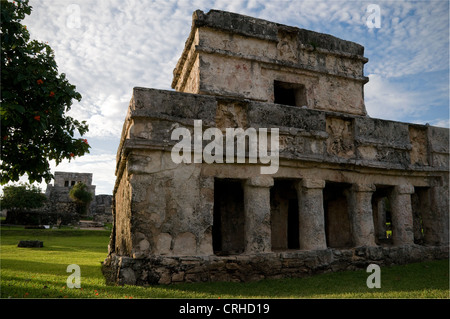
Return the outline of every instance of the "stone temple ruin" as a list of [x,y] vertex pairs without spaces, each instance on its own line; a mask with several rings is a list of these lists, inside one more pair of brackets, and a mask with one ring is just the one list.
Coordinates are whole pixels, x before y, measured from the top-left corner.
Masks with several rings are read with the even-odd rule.
[[92,217],[94,221],[103,222],[103,223],[112,221],[111,207],[112,201],[112,195],[95,195],[96,185],[92,185],[93,173],[67,172],[56,171],[54,175],[54,184],[47,184],[46,193],[48,200],[45,210],[51,212],[56,213],[58,212],[67,215],[76,215],[76,206],[72,199],[70,199],[69,193],[72,186],[79,182],[85,183],[89,191],[93,195],[93,199],[89,207],[87,214],[88,217]]
[[[114,224],[107,257],[102,270],[109,283],[141,285],[204,281],[246,281],[267,278],[298,277],[321,272],[361,268],[371,263],[382,265],[399,264],[431,259],[448,258],[449,226],[449,129],[369,118],[364,105],[363,88],[368,81],[362,70],[368,60],[361,45],[328,35],[227,12],[212,10],[207,13],[194,11],[191,31],[174,72],[172,87],[175,91],[134,88],[118,150],[113,206]],[[238,138],[247,135],[245,161],[238,161],[233,146],[231,155],[215,147],[216,162],[200,157],[213,139],[201,135],[209,128],[217,128],[224,139],[228,128],[234,129]],[[278,144],[270,142],[268,151],[278,154],[278,169],[272,174],[261,174],[261,167],[268,166],[267,161],[251,159],[250,129],[278,129]],[[185,147],[193,149],[193,158],[176,163],[171,154],[181,136],[172,137],[176,128],[187,128],[194,137]],[[200,141],[196,136],[195,120],[201,121]]]
[[[92,185],[93,173],[68,172],[56,171],[54,174],[54,184],[48,183],[45,192],[47,199],[42,208],[31,209],[23,211],[21,210],[6,210],[6,223],[12,224],[31,225],[43,227],[43,225],[53,225],[57,226],[66,225],[71,225],[89,227],[100,227],[107,223],[111,223],[113,218],[112,211],[112,195],[105,194],[96,195],[96,185]],[[76,203],[70,198],[69,194],[72,187],[78,182],[82,182],[87,186],[88,190],[93,196],[93,200],[90,203],[86,215],[80,216],[77,210]],[[80,222],[80,218],[84,220],[88,219],[92,222]]]
[[[84,183],[88,188],[89,192],[95,197],[95,190],[96,186],[92,184],[92,173],[64,172],[56,171],[54,175],[54,184],[47,184],[46,193],[49,202],[49,206],[52,210],[62,212],[70,213],[75,214],[76,212],[75,203],[70,199],[69,194],[71,187],[80,182]],[[90,214],[91,212],[90,208],[88,214]]]

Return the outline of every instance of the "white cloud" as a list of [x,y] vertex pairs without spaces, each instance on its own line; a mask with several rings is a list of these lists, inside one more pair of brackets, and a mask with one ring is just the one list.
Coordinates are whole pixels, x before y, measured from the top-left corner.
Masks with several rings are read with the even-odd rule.
[[430,122],[429,124],[433,126],[443,127],[446,128],[450,128],[450,122],[448,118],[446,119],[439,119],[431,121]]
[[[369,74],[369,81],[365,86],[365,102],[367,111],[370,117],[422,124],[428,123],[431,125],[448,127],[448,99],[449,95],[448,80],[435,85],[423,92],[416,90],[417,86],[422,82],[414,83],[408,83],[408,77],[403,81],[395,81],[377,74]],[[422,81],[425,82],[427,78],[436,77],[434,72],[430,74]],[[447,109],[441,109],[438,105],[447,103]]]
[[370,43],[365,43],[370,52],[368,68],[369,72],[379,74],[385,77],[399,77],[407,75],[448,69],[449,35],[449,19],[448,2],[441,2],[437,1],[427,2],[384,1],[380,3],[381,10],[382,24],[376,35],[369,39]]
[[411,92],[404,89],[402,85],[395,83],[380,75],[372,74],[368,76],[370,81],[365,85],[365,102],[367,111],[370,117],[385,119],[403,121],[401,120],[407,117],[419,117],[424,115],[428,109],[428,107],[424,102],[424,97],[418,92]]

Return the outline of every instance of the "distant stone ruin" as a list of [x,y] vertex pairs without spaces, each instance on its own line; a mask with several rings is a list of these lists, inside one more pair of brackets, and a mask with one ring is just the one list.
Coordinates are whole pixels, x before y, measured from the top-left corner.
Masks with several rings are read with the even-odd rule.
[[[72,199],[70,198],[69,193],[72,186],[79,182],[83,183],[87,186],[90,193],[95,197],[95,185],[92,185],[92,173],[64,172],[56,171],[54,175],[54,184],[47,184],[46,195],[48,199],[48,209],[57,212],[76,213],[76,206]],[[91,210],[89,209],[87,214],[90,215],[91,214]]]
[[76,205],[70,197],[69,194],[71,187],[80,182],[84,183],[93,196],[93,199],[89,207],[86,217],[92,218],[96,221],[103,222],[112,222],[112,195],[95,195],[96,186],[92,184],[93,173],[65,172],[56,171],[54,175],[54,184],[47,184],[46,195],[48,199],[48,202],[45,209],[50,212],[71,215],[76,214]]
[[[223,11],[212,10],[207,13],[194,11],[191,32],[174,72],[172,86],[176,91],[134,88],[118,149],[113,205],[114,224],[107,257],[102,268],[109,283],[141,285],[205,281],[247,281],[268,278],[299,277],[316,273],[360,268],[372,263],[380,265],[400,264],[424,260],[448,258],[449,228],[449,129],[377,119],[367,117],[362,89],[368,80],[363,71],[366,59],[363,46],[328,35]],[[274,174],[261,174],[261,168],[276,163]]]
[[[93,173],[65,172],[56,171],[54,175],[54,184],[48,184],[45,193],[47,200],[41,208],[21,210],[7,210],[5,223],[10,224],[43,226],[44,225],[52,225],[56,226],[67,225],[79,226],[80,218],[93,220],[91,224],[96,226],[108,223],[112,223],[113,218],[112,211],[112,195],[95,195],[96,186],[92,184]],[[79,182],[84,183],[93,197],[85,216],[78,215],[75,202],[70,198],[69,193],[72,187]]]

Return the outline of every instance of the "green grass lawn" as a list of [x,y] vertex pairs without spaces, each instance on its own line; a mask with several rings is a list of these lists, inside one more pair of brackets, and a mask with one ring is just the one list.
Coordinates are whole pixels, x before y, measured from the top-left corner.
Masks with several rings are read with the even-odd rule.
[[[36,230],[8,227],[1,227],[1,298],[181,298],[352,298],[449,298],[449,260],[436,261],[381,268],[381,289],[368,289],[365,282],[369,275],[364,270],[322,274],[306,278],[271,280],[247,283],[190,283],[167,286],[138,287],[132,286],[106,286],[101,271],[101,262],[106,258],[110,231],[102,231],[62,229],[58,230]],[[78,264],[81,270],[81,289],[69,289],[66,282],[69,275],[66,271],[69,264]],[[44,242],[44,248],[17,248],[18,241],[27,239],[38,239]]]

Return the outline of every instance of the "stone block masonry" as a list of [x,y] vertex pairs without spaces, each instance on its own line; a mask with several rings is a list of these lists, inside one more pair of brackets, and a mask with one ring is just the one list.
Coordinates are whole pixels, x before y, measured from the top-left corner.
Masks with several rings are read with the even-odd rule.
[[57,215],[64,219],[71,215],[75,216],[69,222],[73,224],[77,224],[80,217],[76,214],[76,205],[69,195],[70,190],[76,183],[80,182],[84,183],[92,194],[93,198],[88,210],[87,215],[98,222],[108,223],[112,222],[112,195],[95,195],[96,186],[92,185],[93,173],[65,172],[55,171],[54,184],[47,184],[46,195],[48,199],[47,205],[43,210]]
[[[367,60],[362,46],[327,35],[227,12],[212,10],[207,13],[195,11],[190,35],[174,72],[173,91],[134,87],[117,154],[116,181],[113,197],[113,226],[108,253],[103,269],[107,281],[114,284],[144,285],[202,281],[247,281],[268,278],[299,277],[322,272],[361,268],[373,263],[384,265],[448,258],[449,230],[449,129],[376,119],[366,116],[363,97],[363,85],[369,80],[364,76],[363,67]],[[244,159],[237,149],[227,154],[225,138],[227,129],[267,129],[269,142],[271,129],[277,129],[278,143],[267,143],[267,151],[278,151],[278,169],[273,174],[261,174],[261,168],[271,164],[252,160],[252,145],[246,140]],[[200,128],[194,124],[201,120],[201,139],[188,141],[194,161],[174,161],[172,151],[179,141],[171,133],[183,131],[192,137]],[[209,161],[200,153],[212,140],[205,139],[205,131],[211,128],[220,133],[214,136],[224,139],[210,156],[223,156],[223,161]]]
[[[47,184],[46,195],[48,199],[48,206],[46,210],[54,213],[63,214],[65,213],[76,214],[76,206],[73,200],[70,198],[69,193],[71,189],[76,183],[81,182],[87,186],[90,193],[95,197],[95,190],[96,186],[92,184],[92,173],[64,172],[56,171],[54,175],[54,184]],[[91,211],[89,208],[88,215]]]
[[448,249],[444,247],[425,247],[417,245],[415,246],[389,247],[362,247],[350,249],[333,249],[297,251],[273,253],[248,254],[232,256],[180,256],[174,257],[154,256],[143,259],[115,255],[107,260],[103,272],[108,283],[124,285],[139,285],[144,286],[160,284],[173,284],[183,282],[203,282],[214,281],[245,282],[266,279],[299,278],[322,273],[337,271],[364,269],[370,264],[376,264],[383,266],[416,262],[427,260],[444,259],[448,257]]

